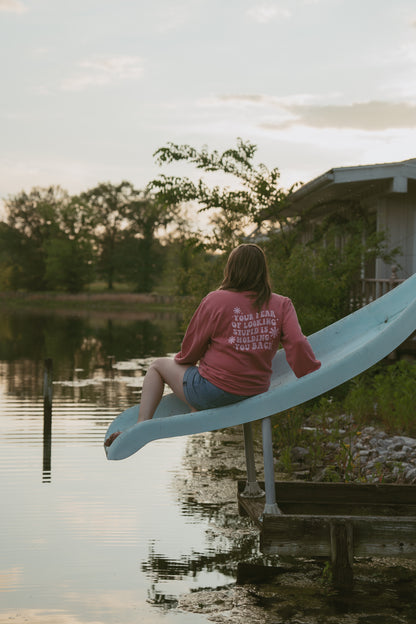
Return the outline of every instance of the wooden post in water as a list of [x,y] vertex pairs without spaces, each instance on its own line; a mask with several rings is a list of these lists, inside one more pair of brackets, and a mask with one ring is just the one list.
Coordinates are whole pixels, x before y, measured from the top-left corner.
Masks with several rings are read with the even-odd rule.
[[53,378],[52,374],[53,366],[52,358],[46,358],[44,364],[44,385],[43,389],[44,403],[44,417],[43,440],[43,482],[49,482],[51,479],[51,452],[52,430],[52,407],[53,389],[52,382]]
[[353,529],[352,522],[345,519],[330,519],[330,526],[331,561],[332,565],[332,582],[334,587],[348,589],[352,587],[353,583]]

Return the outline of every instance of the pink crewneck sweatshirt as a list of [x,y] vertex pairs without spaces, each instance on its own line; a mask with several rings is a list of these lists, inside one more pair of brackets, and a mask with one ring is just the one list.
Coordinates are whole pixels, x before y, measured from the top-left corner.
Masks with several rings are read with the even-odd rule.
[[272,370],[272,360],[281,342],[285,352],[287,361],[297,377],[303,376],[319,368],[321,364],[316,358],[308,341],[301,330],[294,307],[290,299],[273,293],[268,303],[259,312],[255,306],[250,292],[235,292],[224,290],[217,290],[208,294],[201,302],[190,322],[182,343],[181,350],[175,357],[176,362],[183,364],[196,364],[199,360],[199,372],[206,379],[225,391],[245,396],[250,396],[264,392],[269,388]]

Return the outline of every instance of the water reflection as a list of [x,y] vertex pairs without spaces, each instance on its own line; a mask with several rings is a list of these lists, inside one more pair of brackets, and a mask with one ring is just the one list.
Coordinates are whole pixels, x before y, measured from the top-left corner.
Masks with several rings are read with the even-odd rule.
[[132,320],[110,316],[106,317],[91,315],[85,318],[81,316],[63,316],[50,313],[38,313],[34,315],[26,312],[11,313],[2,311],[0,318],[0,361],[7,361],[12,368],[9,379],[10,391],[18,395],[39,390],[43,373],[43,363],[46,358],[52,358],[57,376],[73,375],[75,371],[83,371],[84,377],[91,377],[98,369],[105,373],[111,372],[111,363],[130,358],[156,356],[177,350],[180,342],[181,318],[178,313],[155,314],[152,318],[139,318]]
[[[348,599],[328,592],[322,581],[323,563],[299,562],[278,567],[273,585],[235,585],[239,562],[253,563],[253,568],[243,571],[245,580],[253,569],[258,579],[258,536],[250,522],[237,516],[236,479],[245,477],[242,430],[236,429],[154,442],[125,462],[107,462],[102,447],[104,432],[114,416],[139,398],[144,373],[152,357],[177,350],[180,338],[175,318],[164,323],[147,319],[119,320],[87,317],[81,319],[30,317],[24,319],[0,319],[0,434],[3,448],[0,455],[1,539],[0,576],[0,624],[30,622],[41,624],[114,624],[159,623],[202,624],[214,619],[218,622],[284,622],[356,624],[399,621],[413,623],[416,586],[414,569],[394,568],[395,581],[386,583],[386,569],[377,561],[357,564],[357,587]],[[54,358],[54,394],[51,429],[44,422],[43,383],[44,357]],[[138,333],[153,332],[159,342],[153,354],[153,341]],[[113,338],[126,334],[123,349]],[[65,331],[72,329],[65,344]],[[127,340],[130,322],[131,340]]]
[[[130,318],[88,314],[77,316],[44,312],[31,313],[25,312],[12,313],[3,311],[0,317],[0,360],[7,362],[7,374],[3,374],[2,379],[7,394],[19,398],[38,395],[44,388],[45,358],[53,362],[54,374],[55,404],[61,409],[69,400],[72,404],[71,419],[83,418],[77,405],[86,395],[83,389],[89,387],[91,400],[105,406],[116,404],[122,405],[138,401],[144,373],[151,357],[176,350],[179,342],[181,317],[176,313],[168,312],[160,313],[138,312]],[[43,483],[51,482],[52,434],[52,416],[44,407],[43,432]]]
[[[223,583],[234,579],[239,561],[252,558],[254,554],[258,552],[258,538],[256,534],[248,535],[241,535],[241,520],[236,517],[236,537],[229,543],[211,543],[208,535],[208,546],[204,552],[199,552],[194,550],[178,559],[167,558],[163,553],[158,553],[152,544],[147,561],[142,563],[142,570],[148,574],[154,584],[173,579],[182,579],[189,576],[197,577],[202,572],[214,572],[223,575]],[[218,542],[218,533],[213,541]],[[221,524],[216,528],[221,531]]]
[[[174,352],[180,344],[180,319],[124,319],[20,314],[13,316],[2,315],[0,322],[0,426],[3,445],[0,460],[0,495],[4,503],[0,517],[1,552],[0,573],[0,621],[67,622],[160,622],[160,612],[176,606],[179,595],[203,587],[217,587],[233,583],[232,563],[241,544],[234,547],[232,538],[220,539],[210,534],[210,523],[218,518],[222,510],[192,502],[188,494],[183,500],[175,485],[184,473],[183,462],[188,440],[181,438],[153,443],[126,462],[107,462],[102,447],[104,432],[115,415],[138,400],[145,371],[154,356]],[[54,371],[52,419],[48,420],[43,403],[44,357],[52,357]],[[206,622],[205,616],[181,613],[180,624]],[[164,616],[167,622],[171,619],[167,610]]]
[[49,483],[51,480],[51,462],[52,440],[52,411],[45,409],[44,405],[43,432],[43,458],[42,481],[45,483]]

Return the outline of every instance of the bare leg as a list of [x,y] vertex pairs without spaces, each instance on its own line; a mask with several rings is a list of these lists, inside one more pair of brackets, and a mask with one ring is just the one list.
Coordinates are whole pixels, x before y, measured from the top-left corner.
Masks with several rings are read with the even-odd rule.
[[[189,405],[186,400],[183,389],[183,378],[186,370],[190,366],[179,364],[172,359],[167,357],[156,359],[151,365],[146,374],[143,386],[138,421],[139,423],[152,418],[158,406],[163,395],[164,387],[166,382],[177,397]],[[196,410],[190,406],[194,412]]]
[[[152,418],[158,406],[163,395],[164,387],[166,382],[177,397],[189,405],[192,411],[198,411],[187,403],[183,389],[183,378],[186,370],[190,366],[178,364],[171,358],[164,357],[156,359],[149,368],[146,374],[143,385],[138,421],[139,423]],[[118,431],[112,434],[105,442],[105,446],[110,446],[115,439],[122,433]]]

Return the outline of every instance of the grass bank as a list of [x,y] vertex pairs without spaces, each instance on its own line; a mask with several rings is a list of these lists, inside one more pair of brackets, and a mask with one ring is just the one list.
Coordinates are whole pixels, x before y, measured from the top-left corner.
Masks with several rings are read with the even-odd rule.
[[155,293],[147,294],[120,292],[90,292],[75,294],[48,292],[36,293],[0,292],[0,307],[10,309],[47,309],[52,310],[56,309],[100,311],[104,309],[108,311],[129,311],[144,308],[149,310],[174,309],[181,310],[181,300],[169,295],[163,295]]

